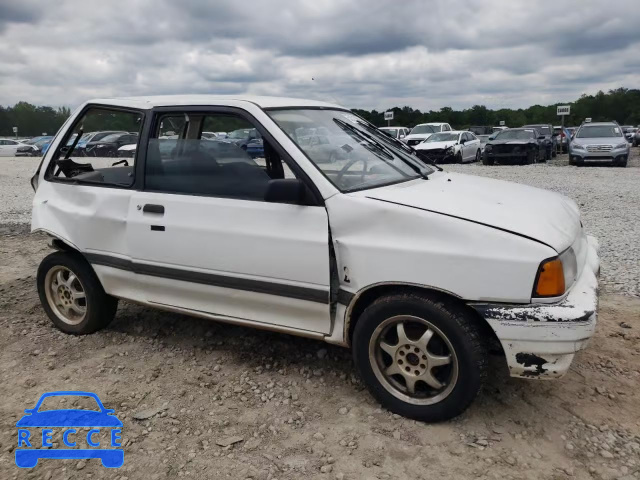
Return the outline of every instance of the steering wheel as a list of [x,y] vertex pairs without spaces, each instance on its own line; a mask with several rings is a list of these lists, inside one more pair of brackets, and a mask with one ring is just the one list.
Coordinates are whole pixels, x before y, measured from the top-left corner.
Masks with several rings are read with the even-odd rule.
[[346,163],[338,173],[336,176],[336,183],[342,183],[343,177],[349,168],[353,165],[358,162],[363,162],[363,167],[361,176],[360,183],[364,183],[365,176],[368,170],[368,159],[364,158],[353,158]]

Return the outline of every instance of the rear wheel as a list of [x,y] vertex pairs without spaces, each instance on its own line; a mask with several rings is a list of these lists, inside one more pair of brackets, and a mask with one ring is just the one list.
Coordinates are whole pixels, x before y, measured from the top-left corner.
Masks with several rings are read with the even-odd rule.
[[381,297],[366,308],[356,323],[352,339],[354,361],[361,376],[372,395],[386,408],[393,412],[407,417],[430,422],[447,420],[460,414],[470,405],[479,392],[487,372],[487,354],[477,326],[472,318],[448,300],[415,293],[407,293]]
[[81,255],[68,252],[56,252],[47,256],[40,264],[37,275],[37,286],[40,299],[45,311],[56,327],[67,333],[74,334],[89,334],[107,326],[114,318],[118,303],[117,299],[106,294],[100,282],[92,268]]

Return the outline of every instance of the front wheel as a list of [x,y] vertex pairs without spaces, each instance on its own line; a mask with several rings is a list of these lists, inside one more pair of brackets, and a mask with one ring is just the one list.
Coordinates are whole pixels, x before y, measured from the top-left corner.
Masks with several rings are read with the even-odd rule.
[[475,159],[474,161],[476,162],[480,162],[481,158],[481,154],[480,150],[477,150],[476,154]]
[[480,390],[487,373],[487,354],[477,326],[469,315],[445,299],[432,298],[416,293],[407,293],[381,297],[366,308],[356,323],[352,339],[354,361],[362,379],[373,396],[386,408],[395,413],[414,419],[430,422],[447,420],[461,414],[472,402]]
[[89,334],[107,326],[114,318],[117,308],[117,299],[106,294],[100,282],[92,268],[81,255],[68,252],[56,252],[47,256],[40,264],[37,274],[37,284],[40,300],[45,311],[56,327],[66,333],[75,334]]
[[489,158],[487,158],[489,157],[485,154],[482,161],[483,165],[494,165],[494,160]]
[[463,159],[462,154],[463,153],[459,152],[455,155],[455,163],[460,164],[464,163],[463,162]]

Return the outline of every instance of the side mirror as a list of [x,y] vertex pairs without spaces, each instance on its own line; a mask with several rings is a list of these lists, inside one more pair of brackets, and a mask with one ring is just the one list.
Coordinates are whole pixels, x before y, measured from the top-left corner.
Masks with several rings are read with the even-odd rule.
[[462,145],[466,143],[466,140],[464,139],[462,139],[458,142]]
[[493,136],[489,136],[488,139],[490,141],[494,140],[496,137],[495,135],[491,135]]
[[557,133],[553,133],[552,136],[555,137],[559,136],[561,134]]
[[546,137],[543,135],[539,135],[537,138],[540,140],[544,140]]
[[305,184],[300,179],[277,179],[269,181],[267,189],[264,198],[266,202],[295,204],[299,205],[304,203],[306,188]]

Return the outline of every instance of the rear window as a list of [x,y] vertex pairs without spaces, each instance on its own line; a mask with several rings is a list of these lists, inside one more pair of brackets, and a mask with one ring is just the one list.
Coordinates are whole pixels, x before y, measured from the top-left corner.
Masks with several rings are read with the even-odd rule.
[[[45,178],[51,180],[85,182],[89,184],[99,184],[120,187],[128,187],[134,184],[136,151],[129,151],[123,159],[119,143],[105,143],[112,139],[117,139],[130,132],[140,132],[143,124],[143,116],[142,112],[114,108],[90,107],[78,119],[60,144],[48,168]],[[137,144],[137,135],[134,142]]]

